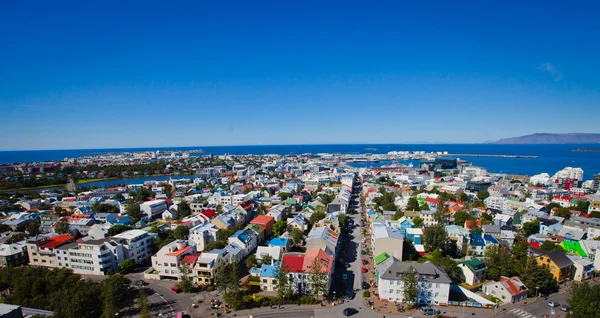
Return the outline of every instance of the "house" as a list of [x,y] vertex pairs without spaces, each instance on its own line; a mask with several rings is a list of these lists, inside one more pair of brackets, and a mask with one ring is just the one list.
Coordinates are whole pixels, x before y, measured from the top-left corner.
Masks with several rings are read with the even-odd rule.
[[464,262],[458,265],[458,267],[462,272],[466,283],[472,286],[476,285],[476,284],[484,282],[486,278],[486,272],[487,268],[485,264],[481,260],[477,258],[472,259]]
[[328,279],[327,286],[324,291],[327,295],[331,285],[334,263],[334,258],[323,250],[319,248],[307,250],[306,254],[285,254],[282,259],[282,266],[288,273],[290,280],[290,285],[294,293],[300,294],[311,295],[312,293],[312,289],[309,283],[309,277],[316,270],[311,268],[312,265],[315,258],[319,258],[321,263],[322,268],[321,271],[327,275]]
[[2,243],[0,246],[0,267],[4,267],[8,266],[17,267],[23,265],[25,265],[29,263],[26,241],[24,240],[20,242],[10,243]]
[[272,229],[275,222],[275,218],[271,216],[263,215],[254,218],[250,223],[251,224],[256,224],[262,227],[265,231],[265,235],[266,237],[270,237],[272,233]]
[[204,251],[207,243],[213,242],[217,240],[217,236],[218,230],[214,224],[208,223],[206,224],[201,224],[194,227],[189,230],[189,240],[193,241],[196,245],[196,251]]
[[417,273],[419,278],[418,285],[418,294],[416,302],[419,304],[444,305],[448,304],[450,290],[451,280],[447,274],[441,268],[430,263],[402,262],[393,257],[390,257],[378,264],[376,268],[378,283],[378,290],[380,299],[384,301],[404,302],[403,285],[403,276],[412,267]]
[[288,252],[291,246],[291,240],[287,238],[283,238],[279,237],[281,238],[274,238],[270,241],[268,243],[268,247],[276,247],[280,248],[283,252]]
[[105,238],[98,240],[88,240],[80,242],[75,242],[62,245],[55,249],[57,267],[66,267],[72,269],[74,273],[80,274],[97,275],[105,275],[116,271],[118,262],[125,260],[123,246],[114,243]]
[[558,235],[563,237],[565,241],[579,241],[585,239],[587,234],[586,232],[578,228],[564,225],[558,233]]
[[566,255],[573,263],[575,270],[573,274],[573,280],[581,282],[581,281],[589,279],[595,277],[595,272],[596,268],[594,266],[593,262],[587,258],[573,255]]
[[74,241],[74,237],[69,235],[43,234],[28,239],[26,244],[29,261],[29,265],[34,266],[41,266],[53,268],[57,268],[57,263],[55,249],[63,245],[70,243]]
[[264,242],[265,238],[265,229],[259,225],[257,224],[248,224],[245,229],[251,230],[252,231],[256,234],[257,238],[257,245],[261,244]]
[[495,225],[500,228],[505,227],[511,227],[513,224],[513,220],[512,216],[504,214],[496,214],[493,220]]
[[204,286],[213,284],[216,273],[220,267],[224,265],[230,261],[229,255],[227,251],[223,249],[215,249],[209,252],[203,252],[197,260],[193,270],[195,279],[198,285],[204,285]]
[[371,239],[371,244],[373,251],[375,255],[379,255],[384,252],[398,259],[402,259],[403,246],[404,238],[399,230],[393,229],[387,226],[375,226],[373,229]]
[[575,269],[572,261],[561,251],[554,251],[542,254],[536,257],[537,264],[548,268],[556,280],[560,283],[568,279],[572,279],[574,275]]
[[134,260],[138,264],[142,264],[147,262],[151,259],[154,241],[158,234],[154,233],[148,233],[142,230],[135,229],[126,231],[111,237],[112,242],[121,245],[124,251],[124,258]]
[[143,216],[146,220],[152,220],[156,218],[161,215],[167,210],[167,204],[165,200],[153,200],[155,201],[150,201],[140,204],[140,210]]
[[554,219],[545,218],[541,218],[540,220],[539,218],[539,234],[549,235],[550,234],[555,234],[559,233],[562,227],[561,223]]
[[335,232],[328,228],[322,227],[312,229],[308,234],[306,240],[306,246],[305,246],[307,250],[316,249],[328,249],[334,252],[337,256],[338,246],[338,242],[339,234]]
[[238,245],[238,246],[242,248],[242,259],[249,255],[251,251],[255,250],[258,245],[257,236],[253,231],[248,229],[243,229],[245,230],[240,230],[231,235],[228,239],[228,243],[234,243]]
[[511,277],[501,276],[499,282],[492,281],[483,285],[483,292],[488,295],[501,299],[505,303],[513,303],[518,302],[527,298],[528,289],[522,282],[518,277]]
[[260,289],[263,291],[272,291],[270,292],[276,291],[277,281],[277,276],[281,262],[277,261],[272,264],[262,264],[259,275],[260,279]]
[[494,237],[499,237],[501,233],[499,226],[495,225],[483,225],[482,227],[483,233]]
[[478,233],[470,233],[470,240],[469,249],[473,255],[481,256],[485,254],[485,249],[489,246],[493,244],[497,245],[498,241],[495,238],[488,234],[483,235]]
[[258,264],[262,264],[262,258],[266,256],[268,256],[273,260],[279,260],[282,253],[282,248],[281,248],[277,246],[258,246],[255,254],[256,258]]
[[157,271],[160,278],[170,278],[179,279],[181,274],[180,269],[180,261],[187,255],[197,253],[193,241],[181,240],[177,240],[166,245],[157,252],[151,259],[151,263],[155,271]]
[[304,216],[300,214],[298,214],[292,218],[288,218],[287,221],[288,227],[295,228],[297,228],[303,232],[307,231],[308,226],[308,222]]

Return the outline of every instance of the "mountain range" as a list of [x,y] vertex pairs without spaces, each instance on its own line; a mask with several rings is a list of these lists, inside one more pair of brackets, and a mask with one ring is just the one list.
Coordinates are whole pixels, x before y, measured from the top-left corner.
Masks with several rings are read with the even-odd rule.
[[600,143],[600,133],[567,133],[563,134],[547,133],[537,133],[523,136],[501,139],[493,143],[498,144],[591,144]]

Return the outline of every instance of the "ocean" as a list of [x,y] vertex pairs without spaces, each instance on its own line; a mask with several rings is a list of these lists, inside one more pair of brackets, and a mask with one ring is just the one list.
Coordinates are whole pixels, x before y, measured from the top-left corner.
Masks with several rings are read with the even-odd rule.
[[238,146],[176,147],[152,148],[93,149],[57,150],[17,151],[0,151],[0,164],[24,162],[38,162],[97,155],[108,153],[150,151],[180,151],[202,149],[207,154],[221,155],[226,153],[235,155],[252,154],[268,154],[339,153],[349,154],[370,153],[386,153],[390,151],[420,151],[433,152],[437,151],[458,154],[483,154],[539,156],[537,159],[467,157],[460,158],[479,166],[485,167],[489,172],[525,175],[532,175],[545,172],[551,175],[567,166],[578,167],[584,169],[584,180],[591,179],[595,175],[600,173],[600,152],[573,152],[574,149],[599,149],[598,145],[594,144],[580,145],[515,145],[493,144],[342,144],[338,145],[272,145]]

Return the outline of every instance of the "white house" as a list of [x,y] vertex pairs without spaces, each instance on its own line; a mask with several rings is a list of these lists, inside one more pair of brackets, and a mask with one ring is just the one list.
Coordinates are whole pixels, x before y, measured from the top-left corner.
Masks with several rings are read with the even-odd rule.
[[148,261],[152,255],[153,239],[158,236],[156,233],[148,233],[144,231],[135,229],[126,231],[112,237],[112,240],[122,245],[124,249],[124,257],[127,259],[133,259],[138,264]]
[[190,229],[189,234],[189,239],[196,243],[196,249],[199,251],[204,251],[206,244],[217,240],[217,236],[218,230],[214,224],[207,223],[205,224],[201,224],[194,227]]
[[167,210],[167,203],[163,200],[153,200],[155,201],[150,201],[140,204],[140,210],[143,216],[149,220],[155,219],[156,217],[160,215]]
[[179,263],[186,255],[195,253],[196,251],[193,241],[179,240],[166,245],[157,252],[151,259],[153,268],[157,271],[160,278],[172,278],[179,279],[180,275]]
[[483,292],[489,295],[499,298],[505,303],[509,303],[510,302],[514,303],[527,298],[528,289],[527,288],[518,277],[508,277],[502,276],[498,282],[494,281],[483,285]]

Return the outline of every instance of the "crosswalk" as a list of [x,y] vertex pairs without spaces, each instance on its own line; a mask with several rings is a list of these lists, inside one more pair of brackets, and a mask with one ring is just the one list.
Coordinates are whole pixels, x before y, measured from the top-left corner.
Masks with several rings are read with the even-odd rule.
[[513,308],[515,309],[510,310],[511,313],[518,317],[527,318],[534,318],[536,317],[526,311],[522,310],[518,308]]

